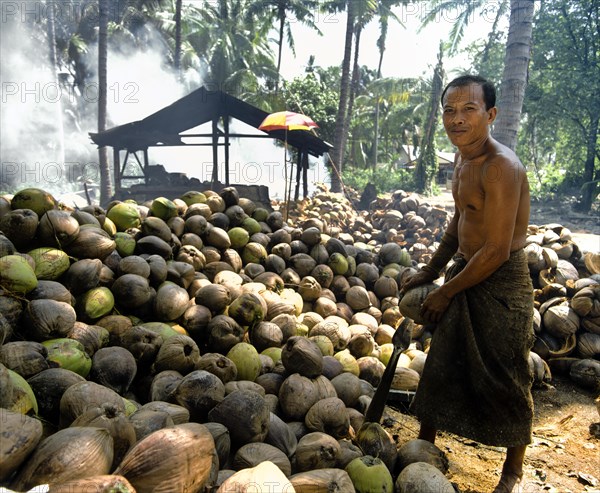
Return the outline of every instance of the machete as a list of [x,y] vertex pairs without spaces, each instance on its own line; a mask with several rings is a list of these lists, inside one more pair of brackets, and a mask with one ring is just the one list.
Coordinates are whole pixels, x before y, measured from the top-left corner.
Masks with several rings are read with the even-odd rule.
[[400,325],[396,330],[392,338],[393,350],[380,382],[375,392],[365,416],[365,422],[375,422],[379,423],[382,417],[386,402],[398,361],[402,352],[409,347],[412,337],[412,331],[413,323],[412,319],[405,317]]

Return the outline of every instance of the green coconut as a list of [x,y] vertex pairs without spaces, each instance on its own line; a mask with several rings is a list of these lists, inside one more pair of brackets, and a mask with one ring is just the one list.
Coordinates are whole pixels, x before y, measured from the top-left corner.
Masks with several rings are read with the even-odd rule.
[[118,231],[126,231],[127,229],[140,227],[141,221],[141,217],[137,205],[125,202],[119,202],[112,206],[107,212],[107,216],[115,225]]
[[260,373],[262,366],[260,357],[256,349],[250,343],[240,342],[233,346],[226,355],[226,357],[233,361],[237,369],[237,380],[245,380],[254,381]]
[[263,320],[265,313],[259,295],[249,292],[247,293],[243,293],[234,300],[228,307],[228,315],[242,326],[247,327],[253,326]]
[[57,208],[57,201],[50,193],[38,188],[26,188],[16,193],[11,200],[11,207],[13,210],[20,209],[28,209],[32,210],[41,218],[45,212]]
[[282,348],[278,347],[270,347],[265,349],[259,354],[264,355],[269,357],[273,360],[274,364],[277,364],[281,359]]
[[250,236],[248,231],[242,227],[234,227],[228,230],[228,234],[230,238],[231,242],[231,247],[237,249],[242,248],[248,243]]
[[111,236],[113,236],[117,233],[117,229],[116,226],[113,221],[106,217],[105,217],[102,223],[101,228]]
[[336,352],[333,357],[341,363],[343,367],[343,371],[352,373],[357,376],[360,374],[360,369],[356,359],[351,354],[348,349]]
[[334,348],[331,339],[324,335],[317,335],[308,338],[312,340],[317,346],[321,352],[323,356],[333,356],[334,352]]
[[251,241],[244,246],[241,254],[244,265],[250,263],[254,263],[263,264],[266,260],[268,254],[264,246],[257,242]]
[[348,270],[348,259],[338,252],[333,252],[330,256],[327,264],[331,269],[335,275],[344,275]]
[[47,359],[51,367],[57,367],[66,369],[74,372],[85,378],[88,376],[92,366],[92,360],[86,352],[84,347],[79,341],[68,338],[59,338],[55,339],[51,339],[41,342],[46,347],[48,352]]
[[153,216],[160,218],[166,221],[171,218],[177,216],[178,212],[177,209],[177,205],[171,200],[164,197],[160,197],[153,200],[150,207],[150,211]]
[[12,387],[12,401],[9,410],[23,414],[38,414],[38,404],[34,393],[31,387],[24,378],[13,370],[7,369],[11,387]]
[[113,237],[116,244],[116,249],[121,257],[126,257],[134,254],[136,245],[136,241],[134,237],[130,234],[125,232],[117,232]]
[[242,222],[241,227],[248,231],[249,235],[252,235],[260,232],[262,228],[261,227],[258,221],[252,217],[247,217],[249,218],[245,218]]
[[56,280],[62,276],[70,267],[70,260],[68,255],[63,251],[58,249],[47,247],[40,247],[26,252],[35,260],[35,267],[34,271],[38,280]]
[[180,199],[184,201],[188,207],[189,206],[195,203],[205,203],[207,199],[205,194],[201,192],[197,191],[189,191],[180,196]]
[[13,399],[13,384],[9,374],[8,369],[4,364],[0,363],[0,388],[3,392],[0,392],[0,407],[8,409],[12,405]]
[[128,417],[135,413],[139,408],[139,404],[134,401],[130,400],[126,398],[122,398],[125,406],[125,415]]
[[115,301],[112,291],[106,287],[96,287],[85,292],[77,302],[77,312],[87,320],[95,320],[109,314],[114,309]]
[[181,334],[168,323],[155,321],[153,322],[146,322],[139,325],[143,326],[143,327],[154,332],[162,337],[164,341],[171,337],[176,336]]
[[376,457],[366,455],[354,459],[346,466],[345,470],[350,477],[357,493],[394,493],[394,482],[390,472],[382,460]]
[[0,286],[12,293],[24,294],[29,292],[36,288],[39,283],[34,270],[25,257],[18,255],[7,255],[0,258]]
[[385,343],[380,345],[380,352],[378,358],[383,364],[387,366],[394,349],[394,345],[391,343]]
[[[252,217],[259,222],[266,222],[268,217],[269,217],[269,213],[265,208],[261,207],[256,207],[252,214]],[[277,228],[271,228],[274,229],[279,229]]]

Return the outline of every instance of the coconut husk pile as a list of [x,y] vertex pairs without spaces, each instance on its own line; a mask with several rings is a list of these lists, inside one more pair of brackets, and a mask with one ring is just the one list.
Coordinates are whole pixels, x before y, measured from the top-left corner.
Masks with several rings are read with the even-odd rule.
[[[26,189],[0,199],[0,410],[4,424],[0,455],[0,485],[20,492],[48,483],[51,491],[160,491],[187,492],[271,490],[276,480],[283,491],[403,491],[406,485],[423,481],[441,491],[448,486],[442,453],[415,442],[401,461],[396,452],[407,444],[397,442],[377,423],[365,423],[365,414],[393,351],[392,336],[414,306],[398,297],[398,286],[432,255],[450,217],[445,210],[428,205],[422,197],[401,190],[371,202],[367,210],[357,211],[350,199],[321,189],[304,201],[291,204],[287,222],[281,210],[268,211],[239,196],[236,189],[192,191],[174,199],[159,197],[144,203],[120,202],[72,210],[41,189]],[[531,227],[528,251],[535,288],[537,342],[529,360],[536,382],[550,381],[552,371],[568,373],[578,385],[593,389],[599,379],[600,295],[596,257],[582,256],[563,227],[550,225]],[[416,390],[431,338],[430,327],[413,322],[411,346],[400,355],[391,388],[408,392]]]

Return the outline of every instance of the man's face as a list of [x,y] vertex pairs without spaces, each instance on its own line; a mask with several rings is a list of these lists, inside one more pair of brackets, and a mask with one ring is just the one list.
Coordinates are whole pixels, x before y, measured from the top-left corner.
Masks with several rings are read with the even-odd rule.
[[496,114],[496,107],[486,110],[482,87],[476,83],[465,86],[448,88],[443,101],[443,124],[448,136],[453,144],[458,147],[470,144],[488,136],[489,132],[489,125],[494,121]]

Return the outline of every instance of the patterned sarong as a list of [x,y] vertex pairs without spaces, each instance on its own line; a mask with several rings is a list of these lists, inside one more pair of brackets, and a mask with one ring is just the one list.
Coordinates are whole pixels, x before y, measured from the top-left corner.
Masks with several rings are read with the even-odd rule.
[[[489,445],[507,447],[525,445],[531,442],[533,407],[531,392],[532,379],[528,364],[528,356],[534,337],[532,324],[533,304],[533,290],[524,250],[518,250],[494,273],[483,282],[456,295],[435,329],[421,380],[410,408],[422,423]],[[457,255],[446,273],[447,281],[464,269],[466,261]]]

